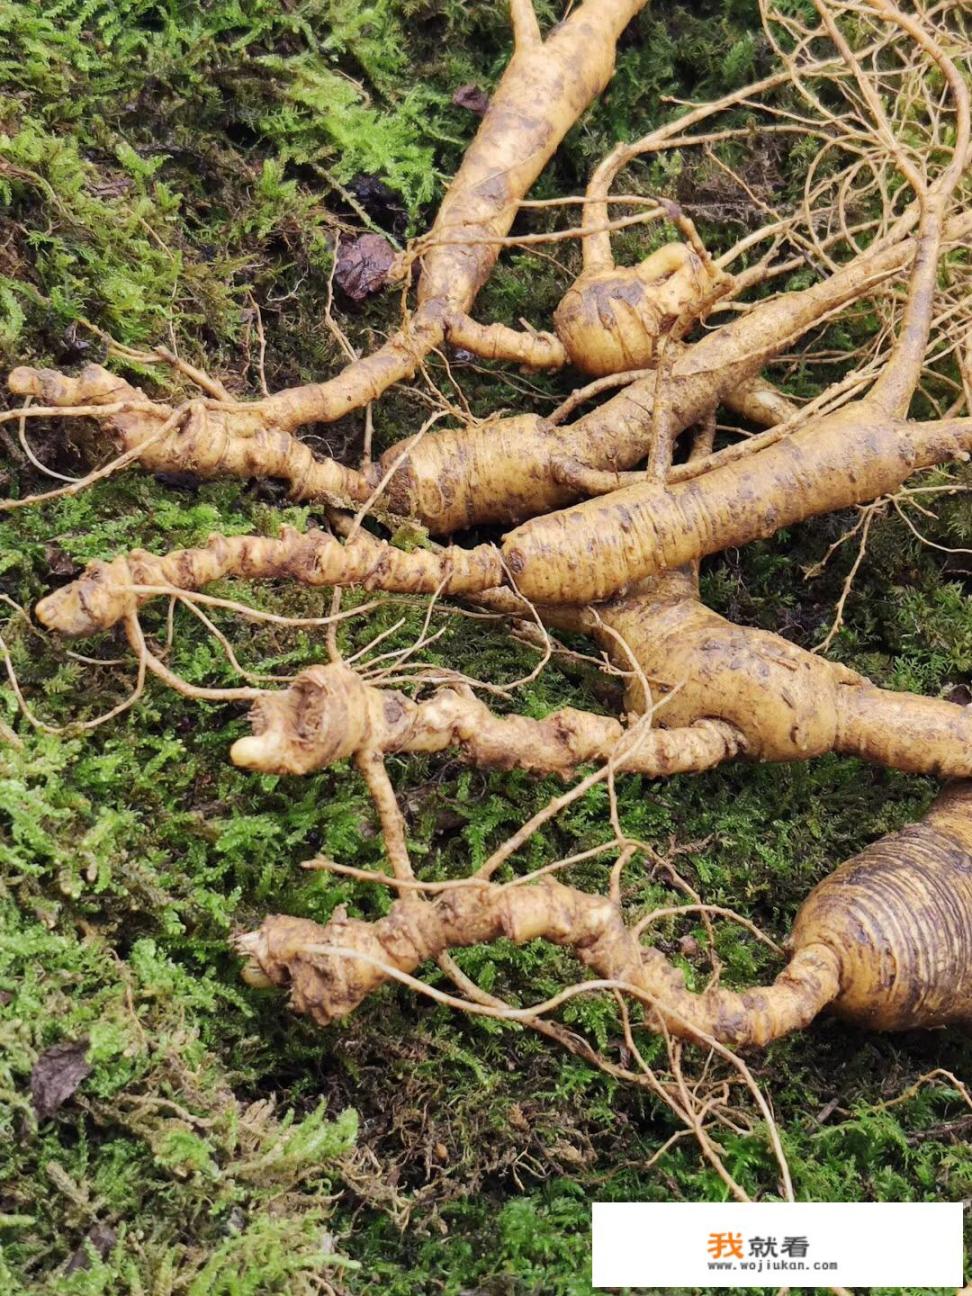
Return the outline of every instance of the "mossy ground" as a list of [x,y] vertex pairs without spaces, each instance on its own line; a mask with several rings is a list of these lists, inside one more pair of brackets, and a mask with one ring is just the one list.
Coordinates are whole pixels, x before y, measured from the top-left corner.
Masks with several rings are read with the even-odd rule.
[[[0,746],[0,1289],[12,1293],[264,1296],[318,1291],[321,1275],[339,1292],[572,1296],[587,1292],[591,1198],[722,1199],[726,1190],[687,1139],[646,1170],[644,1164],[678,1126],[664,1109],[529,1035],[386,990],[340,1028],[321,1033],[239,982],[226,937],[271,910],[325,917],[338,902],[374,916],[388,897],[297,865],[319,851],[350,864],[376,866],[381,852],[363,787],[346,767],[301,780],[249,777],[226,763],[227,746],[246,726],[240,707],[190,704],[151,684],[137,705],[104,728],[55,736],[32,730],[5,689],[0,714],[19,739]],[[9,209],[0,248],[0,362],[71,365],[100,353],[82,318],[135,346],[171,340],[242,395],[257,393],[256,307],[265,325],[270,389],[333,372],[342,358],[323,322],[333,231],[375,220],[398,237],[427,220],[477,121],[450,101],[457,85],[493,82],[509,50],[505,7],[448,0],[206,0],[69,0],[41,5],[0,3],[0,197]],[[839,860],[924,810],[933,783],[830,759],[780,768],[735,767],[663,785],[624,780],[620,807],[625,829],[669,851],[706,899],[738,908],[780,938],[803,895]],[[873,1038],[825,1021],[752,1062],[779,1122],[799,1197],[829,1200],[957,1199],[972,1196],[972,1159],[955,1093],[938,1082],[891,1110],[873,1110],[936,1066],[969,1077],[970,1044],[957,1032]],[[24,607],[89,558],[307,519],[268,483],[171,484],[129,472],[71,499],[6,516],[0,553],[0,588]],[[939,695],[967,680],[972,654],[964,559],[923,547],[894,515],[876,525],[835,652],[887,684]],[[569,140],[537,188],[542,197],[577,190],[595,157],[667,112],[658,95],[720,92],[763,67],[752,0],[700,4],[659,3],[626,36],[611,90]],[[473,773],[445,758],[390,762],[424,876],[460,874],[546,800],[554,787],[517,775]],[[816,643],[852,558],[846,551],[815,581],[801,575],[849,520],[837,517],[719,560],[706,571],[706,596],[733,616]],[[80,662],[5,606],[2,631],[31,704],[52,725],[90,718],[126,696],[131,667]],[[573,972],[561,951],[500,945],[461,958],[483,985],[525,1002],[556,990]],[[481,299],[482,318],[545,320],[564,278],[546,258],[509,255]],[[489,679],[513,678],[534,660],[496,625],[454,618],[428,655]],[[27,1089],[32,1063],[52,1043],[88,1038],[92,1073],[55,1117],[37,1122]],[[317,639],[221,618],[247,665],[285,673],[322,655]],[[476,410],[543,404],[567,384],[468,367],[455,371]],[[523,862],[536,864],[606,838],[604,795],[594,792],[530,845]],[[517,703],[539,715],[557,704],[605,705],[597,675],[554,662]],[[216,643],[182,612],[170,661],[190,681],[235,683]],[[723,1139],[727,1166],[750,1193],[774,1196],[779,1186],[762,1129]],[[356,346],[369,347],[394,320],[395,300],[379,297],[362,309],[339,303],[339,319]],[[718,945],[728,980],[745,983],[772,970],[759,946],[727,927]],[[563,1016],[617,1057],[619,1022],[606,1002],[577,998]],[[84,462],[70,425],[32,427],[36,453],[67,473]],[[396,605],[342,632],[349,648],[405,616],[386,648],[415,636],[421,613]],[[412,430],[423,408],[406,391],[379,405],[375,432],[383,445]],[[278,610],[320,613],[325,595],[227,585],[224,592]],[[968,544],[970,513],[957,498],[922,525],[943,546]],[[650,179],[719,199],[717,173],[684,175],[660,161]],[[7,492],[42,488],[11,440],[3,450]],[[804,162],[798,151],[756,157],[773,185],[794,183]],[[398,197],[391,210],[354,199],[356,177],[376,174]],[[626,881],[632,906],[668,894],[662,880],[632,869]],[[352,453],[362,426],[356,418],[318,432],[329,447]],[[94,657],[126,656],[120,639],[70,645]],[[97,1223],[117,1237],[104,1256],[82,1245]],[[657,938],[675,953],[680,935],[702,929],[671,924]],[[587,865],[572,880],[603,889],[603,869]],[[147,627],[163,634],[164,615],[146,612]],[[158,370],[137,375],[165,389]]]

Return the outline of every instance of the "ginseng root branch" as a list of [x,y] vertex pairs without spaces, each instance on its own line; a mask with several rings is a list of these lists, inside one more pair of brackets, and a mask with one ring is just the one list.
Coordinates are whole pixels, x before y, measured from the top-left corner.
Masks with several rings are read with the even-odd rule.
[[797,914],[790,939],[791,961],[770,987],[739,992],[715,986],[699,993],[687,989],[683,975],[657,950],[646,948],[612,901],[547,879],[523,885],[472,883],[454,887],[430,901],[410,895],[396,902],[387,916],[371,923],[338,914],[326,925],[284,916],[267,917],[260,929],[237,939],[248,961],[244,974],[251,982],[289,988],[292,1007],[324,1026],[351,1013],[370,993],[399,974],[410,974],[448,950],[507,938],[519,943],[541,939],[566,947],[598,978],[616,984],[643,1003],[646,1025],[684,1038],[712,1038],[729,1047],[761,1046],[809,1024],[824,1008],[865,1029],[902,1030],[972,1022],[972,783],[948,787],[921,822],[884,838],[844,864],[816,887]]
[[580,764],[613,760],[619,770],[657,776],[707,769],[735,755],[742,747],[738,732],[724,722],[703,720],[681,729],[626,728],[618,720],[566,707],[540,720],[515,715],[497,716],[465,686],[441,688],[428,700],[415,702],[401,692],[373,687],[346,665],[334,663],[305,670],[287,690],[268,692],[254,704],[251,717],[254,733],[235,742],[230,758],[240,766],[265,772],[303,774],[364,751],[375,753],[434,752],[453,747],[461,749],[465,759],[477,766],[526,769],[536,773],[570,775]]

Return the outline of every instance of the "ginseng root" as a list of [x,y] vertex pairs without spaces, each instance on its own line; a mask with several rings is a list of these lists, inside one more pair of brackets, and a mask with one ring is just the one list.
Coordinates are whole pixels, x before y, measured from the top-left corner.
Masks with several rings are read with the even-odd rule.
[[[572,424],[555,427],[536,414],[491,419],[470,427],[435,430],[397,443],[362,471],[314,455],[307,444],[262,419],[259,405],[231,406],[210,399],[191,402],[180,425],[158,435],[175,411],[169,404],[150,402],[143,392],[100,366],[90,364],[76,377],[21,366],[7,376],[10,391],[65,410],[107,408],[100,422],[120,455],[137,451],[140,464],[151,472],[188,471],[205,478],[266,476],[288,481],[293,498],[361,504],[388,478],[381,503],[392,514],[413,518],[438,536],[486,523],[513,524],[558,509],[584,495],[615,489],[620,474],[650,453],[655,376],[641,378]],[[903,269],[915,255],[915,240],[908,238],[861,255],[818,284],[759,306],[684,349],[674,358],[665,386],[669,425],[675,436],[723,403],[758,425],[772,427],[798,413],[759,373],[766,363],[835,308],[859,298]],[[956,241],[972,231],[972,214],[949,221],[945,236]],[[669,473],[670,482],[697,475],[703,466],[680,465]],[[711,468],[732,460],[738,449],[732,446],[712,457]]]
[[[485,523],[514,524],[617,486],[617,478],[651,452],[658,376],[648,375],[570,426],[555,428],[537,416],[521,415],[457,429],[439,430],[397,444],[361,472],[318,457],[290,433],[303,420],[281,415],[269,401],[246,404],[211,398],[189,402],[176,426],[168,426],[178,413],[167,403],[149,401],[142,391],[98,366],[89,366],[76,379],[51,370],[15,369],[8,378],[10,390],[69,412],[82,408],[98,417],[119,454],[134,455],[151,471],[190,471],[202,476],[271,476],[289,482],[294,498],[360,504],[370,499],[387,476],[383,504],[392,514],[412,517],[438,536]],[[913,261],[918,243],[907,236],[916,214],[907,211],[881,240],[814,286],[758,305],[688,348],[666,347],[670,368],[662,385],[666,419],[671,437],[708,415],[721,402],[758,424],[770,427],[793,420],[798,411],[758,375],[765,364],[831,312],[884,284]],[[503,113],[476,139],[439,215],[442,226],[469,224],[469,246],[432,241],[424,257],[419,293],[463,292],[491,266],[497,248],[480,241],[466,211],[479,174],[492,172]],[[635,275],[661,292],[657,307],[670,325],[692,310],[703,281],[718,279],[689,223],[686,244],[668,244],[631,271],[612,270],[610,243],[604,230],[584,239],[585,274]],[[517,538],[515,555],[529,567],[535,545],[545,552],[558,541],[555,517],[545,527]],[[655,342],[624,341],[633,326],[609,323],[609,331],[618,331],[618,364],[653,359]],[[583,15],[602,22],[611,6],[589,0],[542,47],[545,58],[551,41],[563,42]],[[940,232],[945,241],[960,242],[972,231],[972,214],[955,216]],[[691,477],[752,449],[745,445],[721,451],[707,464],[692,467]],[[923,225],[925,272],[935,259],[929,240],[942,212]],[[618,511],[607,516],[612,534],[624,523],[628,498],[617,497]],[[933,206],[944,208],[950,185],[942,183],[933,196]],[[670,484],[685,478],[685,464],[669,473]],[[458,258],[469,276],[452,273]],[[386,348],[359,364],[376,364]],[[299,391],[328,390],[338,381]],[[650,314],[638,308],[639,329]],[[533,59],[537,51],[528,43],[524,58]],[[955,157],[963,157],[962,140],[956,141]],[[652,570],[650,554],[640,564]]]
[[656,777],[709,768],[736,754],[742,744],[737,730],[719,721],[702,720],[683,729],[656,730],[625,728],[618,720],[566,707],[540,720],[519,716],[497,716],[464,685],[440,689],[428,700],[416,702],[400,692],[373,687],[346,665],[334,663],[305,670],[287,690],[268,692],[255,702],[251,714],[254,735],[237,740],[229,754],[236,765],[269,773],[303,774],[360,753],[435,752],[451,747],[460,748],[466,761],[477,766],[526,769],[536,773],[570,775],[583,763],[615,760],[617,769]]
[[[741,751],[750,759],[764,761],[806,760],[831,752],[854,755],[891,768],[945,778],[972,778],[972,709],[949,701],[880,689],[863,676],[768,631],[733,624],[699,602],[694,574],[684,569],[647,583],[594,609],[558,615],[558,609],[538,609],[549,624],[585,629],[629,678],[625,705],[635,715],[657,705],[657,723],[681,729],[706,716],[731,725],[742,737]],[[645,698],[642,680],[648,681],[653,697]]]
[[464,594],[499,585],[504,577],[499,552],[492,546],[442,552],[420,549],[408,552],[376,539],[363,529],[344,542],[322,529],[302,533],[285,526],[278,537],[212,535],[203,547],[174,551],[160,557],[138,549],[108,562],[94,562],[76,579],[39,601],[35,610],[41,623],[66,635],[88,635],[113,626],[144,602],[171,591],[198,590],[212,582],[232,575],[252,579],[289,579],[313,587],[353,584],[365,588],[393,589],[401,593]]
[[[886,0],[868,0],[869,6],[908,32],[937,66],[948,87],[955,110],[955,141],[950,163],[931,186],[899,152],[895,157],[921,208],[908,295],[900,329],[885,366],[866,397],[806,423],[799,430],[746,459],[730,463],[688,483],[668,484],[664,468],[655,478],[523,524],[503,539],[504,560],[521,593],[534,602],[597,602],[639,579],[766,536],[792,523],[877,498],[898,488],[914,471],[955,458],[967,458],[972,444],[972,417],[916,424],[905,419],[920,376],[931,324],[946,205],[965,169],[970,143],[969,95],[964,79],[936,41]],[[562,556],[573,553],[569,566]]]
[[[489,421],[473,429],[446,430],[398,444],[364,473],[313,456],[308,447],[284,431],[259,431],[243,438],[230,432],[203,401],[184,426],[158,435],[173,411],[162,405],[147,415],[142,393],[95,365],[74,379],[49,371],[14,369],[8,380],[11,389],[57,406],[106,405],[118,448],[128,453],[145,441],[142,463],[153,469],[189,468],[203,475],[269,475],[289,480],[297,497],[320,496],[364,502],[387,474],[385,504],[394,513],[416,517],[434,532],[448,532],[484,522],[534,517],[504,538],[501,556],[451,548],[449,560],[458,571],[473,563],[489,576],[480,589],[504,583],[506,567],[521,593],[535,602],[581,604],[606,598],[632,581],[774,533],[779,527],[888,494],[919,469],[968,455],[972,442],[972,418],[913,423],[903,417],[918,377],[932,309],[939,226],[926,214],[919,238],[869,254],[820,284],[753,311],[685,350],[672,366],[666,386],[669,429],[675,433],[705,417],[728,392],[757,405],[763,401],[757,373],[767,358],[786,344],[788,329],[800,332],[836,304],[860,295],[862,284],[898,269],[907,250],[914,256],[911,296],[901,335],[883,374],[868,397],[815,420],[752,453],[735,446],[669,470],[667,482],[646,481],[563,510],[565,500],[611,488],[614,474],[646,456],[655,384],[643,379],[568,427],[554,428],[534,414]],[[386,589],[414,588],[403,555]],[[944,199],[954,167],[929,199]],[[967,153],[967,107],[957,157]],[[945,231],[952,238],[972,220],[966,216]],[[770,399],[770,421],[781,413]],[[427,568],[427,556],[417,556],[416,567]]]
[[947,787],[921,822],[884,838],[846,862],[813,890],[797,914],[789,942],[791,961],[770,987],[741,992],[715,987],[696,994],[659,951],[645,947],[614,902],[547,879],[524,885],[468,882],[445,891],[431,902],[409,894],[395,903],[387,916],[371,923],[338,914],[326,925],[284,916],[269,916],[259,930],[239,937],[236,945],[248,960],[243,975],[252,983],[289,988],[291,1006],[323,1026],[348,1015],[372,992],[397,974],[408,974],[451,949],[507,938],[519,943],[542,938],[567,948],[598,978],[614,983],[643,1004],[647,1026],[687,1038],[713,1039],[729,1047],[761,1046],[808,1025],[825,1007],[852,1024],[871,1030],[903,1030],[972,1022],[972,783]]
[[[441,204],[435,223],[418,247],[420,268],[416,309],[380,349],[356,361],[325,382],[291,388],[249,404],[211,405],[204,429],[208,435],[231,434],[247,436],[264,429],[289,432],[308,423],[332,421],[377,399],[391,384],[413,377],[424,359],[455,330],[465,346],[476,327],[467,314],[491,271],[522,200],[567,132],[608,83],[613,73],[616,41],[646,0],[584,0],[543,39],[530,0],[509,0],[514,36],[514,54],[492,95],[485,116]],[[508,328],[523,361],[539,367],[563,364],[563,345],[551,334],[519,333]],[[172,413],[160,406],[151,421],[156,427]]]
[[663,341],[684,331],[732,289],[733,279],[713,262],[691,223],[674,204],[665,203],[668,216],[679,225],[687,241],[667,243],[634,267],[616,267],[608,243],[606,249],[586,238],[583,243],[584,270],[564,296],[553,315],[556,332],[569,362],[586,374],[600,376],[648,367],[656,360]]
[[[646,482],[533,520],[508,533],[499,548],[490,544],[408,552],[382,545],[387,561],[362,568],[350,555],[342,562],[340,545],[332,548],[328,582],[315,567],[308,575],[287,566],[287,552],[304,540],[309,550],[321,543],[311,536],[293,536],[274,563],[221,567],[217,575],[292,576],[312,584],[357,585],[393,592],[477,593],[509,584],[534,604],[596,604],[641,579],[775,533],[781,527],[891,494],[918,470],[969,457],[972,446],[972,416],[919,423],[898,419],[875,402],[858,402],[805,427],[751,457],[730,462],[700,477],[665,486]],[[129,584],[129,563],[162,565],[174,575],[168,582],[191,590],[214,578],[204,550],[194,548],[156,557],[142,552],[89,566],[79,579],[41,601],[37,613],[46,624],[65,633],[91,633],[115,623]],[[254,536],[233,538],[231,549],[271,554],[272,543]],[[85,619],[65,619],[59,609],[69,606],[85,609]],[[92,581],[101,587],[97,606],[88,604]],[[219,546],[223,537],[213,536],[208,547]],[[122,582],[119,591],[110,590],[111,580]]]
[[650,716],[657,727],[641,733],[633,746],[633,729],[613,719],[569,708],[542,719],[495,715],[467,689],[448,688],[419,704],[401,694],[369,686],[349,668],[337,664],[306,669],[289,688],[259,697],[251,715],[255,735],[237,741],[230,755],[235,763],[267,773],[303,774],[365,749],[379,752],[434,751],[457,746],[470,764],[567,774],[584,762],[617,759],[616,769],[655,777],[699,771],[736,757],[773,762],[813,759],[830,752],[857,756],[898,770],[947,778],[972,778],[972,709],[948,701],[879,689],[864,677],[767,631],[736,626],[702,605],[692,575],[680,572],[592,610],[537,609],[550,625],[590,633],[628,680],[625,703],[629,717]]

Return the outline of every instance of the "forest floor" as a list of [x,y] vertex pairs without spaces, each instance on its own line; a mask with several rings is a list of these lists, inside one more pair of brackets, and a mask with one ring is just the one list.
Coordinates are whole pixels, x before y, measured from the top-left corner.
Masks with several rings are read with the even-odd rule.
[[[227,763],[228,745],[246,730],[242,707],[187,702],[151,682],[136,705],[103,727],[59,733],[31,727],[7,687],[0,694],[0,1289],[12,1296],[303,1296],[315,1292],[505,1296],[578,1296],[589,1292],[590,1200],[723,1200],[727,1190],[688,1137],[655,1154],[680,1128],[668,1110],[527,1033],[385,988],[344,1024],[324,1032],[285,1011],[279,996],[245,988],[227,938],[272,911],[325,918],[338,903],[373,917],[389,903],[370,886],[297,866],[317,853],[366,868],[380,862],[380,839],[359,777],[343,765],[304,779],[250,776]],[[335,372],[343,354],[324,322],[335,233],[377,228],[399,241],[426,225],[479,120],[452,100],[459,86],[491,87],[510,52],[505,5],[448,0],[68,0],[0,3],[0,370],[22,363],[68,367],[103,355],[89,322],[134,348],[166,343],[244,396],[259,395],[261,326],[270,390]],[[969,1079],[972,1047],[959,1031],[875,1037],[825,1020],[750,1061],[777,1119],[798,1197],[819,1200],[953,1200],[972,1197],[969,1120],[947,1075],[884,1107],[937,1067]],[[874,838],[919,816],[934,795],[934,783],[836,757],[783,767],[731,766],[699,777],[619,783],[624,829],[653,843],[709,902],[735,907],[779,940],[812,884]],[[308,521],[314,510],[287,504],[276,482],[209,484],[130,471],[67,499],[6,515],[0,547],[0,629],[26,697],[49,727],[93,718],[127,696],[135,674],[121,637],[65,645],[18,613],[93,557]],[[626,32],[613,85],[569,138],[535,190],[541,198],[580,191],[594,159],[674,111],[660,96],[710,97],[759,74],[767,64],[754,0],[659,1]],[[967,559],[922,545],[894,512],[877,520],[831,653],[888,686],[942,696],[965,687],[972,664]],[[389,762],[423,877],[464,873],[549,798],[556,784],[515,773],[472,773],[449,755]],[[706,564],[703,594],[719,610],[813,646],[825,633],[855,552],[846,544],[818,578],[805,575],[853,517],[826,518]],[[507,254],[480,300],[479,318],[546,323],[576,252]],[[576,975],[562,950],[500,943],[459,960],[483,986],[523,1002],[544,998]],[[662,158],[630,181],[678,195],[713,244],[748,218],[716,169]],[[426,653],[487,680],[513,679],[536,659],[498,623],[443,616],[444,633]],[[459,363],[451,371],[473,409],[550,410],[572,381]],[[323,655],[316,636],[215,614],[251,670],[289,673]],[[601,711],[617,703],[609,679],[558,657],[516,699],[534,716],[567,702]],[[530,844],[532,865],[607,839],[605,792],[597,787]],[[727,1168],[752,1196],[780,1193],[765,1129],[746,1112],[738,1133],[721,1138]],[[217,642],[182,609],[168,661],[194,683],[236,683]],[[794,194],[813,150],[762,143],[745,162],[753,192]],[[338,295],[334,315],[356,348],[369,348],[395,323],[398,295],[386,292],[359,306]],[[773,956],[729,925],[717,939],[726,983],[744,985],[773,974]],[[35,456],[66,475],[87,464],[79,428],[55,421],[30,427]],[[347,650],[404,619],[384,648],[415,639],[423,609],[394,602],[341,630]],[[614,1058],[624,1047],[613,1003],[580,996],[562,1014]],[[218,591],[274,611],[321,615],[328,593],[227,583]],[[427,406],[402,388],[375,409],[378,449],[415,430]],[[958,496],[922,522],[929,540],[954,549],[971,543],[972,509]],[[703,978],[706,931],[675,920],[657,925],[657,944]],[[11,434],[0,448],[3,494],[47,488]],[[320,444],[351,459],[360,446],[362,418],[314,430]],[[30,1093],[36,1067],[62,1078],[72,1095],[50,1116]],[[631,905],[674,897],[663,870],[626,877]],[[796,396],[817,391],[828,375],[794,360],[776,374]],[[864,306],[823,335],[837,354],[874,323]],[[155,392],[181,390],[157,365],[126,371]],[[602,866],[586,863],[569,880],[603,890]],[[617,240],[621,256],[646,246],[638,231]],[[165,608],[144,614],[149,630],[165,636]],[[542,229],[549,215],[533,212],[517,228]]]

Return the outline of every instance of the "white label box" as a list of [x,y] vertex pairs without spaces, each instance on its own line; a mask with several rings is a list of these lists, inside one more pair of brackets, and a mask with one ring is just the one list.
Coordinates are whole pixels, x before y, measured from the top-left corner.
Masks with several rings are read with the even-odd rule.
[[963,1283],[963,1203],[658,1203],[622,1202],[592,1204],[593,1287],[700,1287],[707,1288],[772,1287],[961,1287]]

